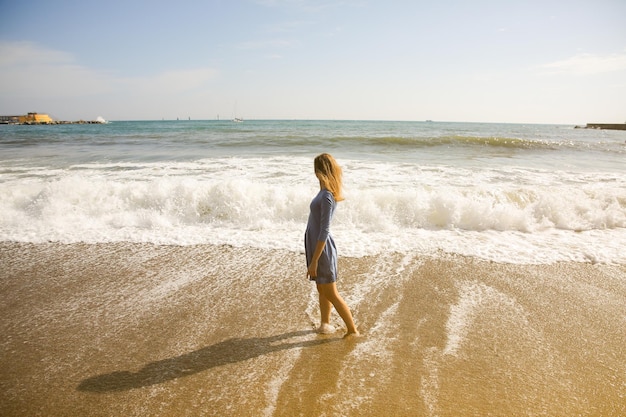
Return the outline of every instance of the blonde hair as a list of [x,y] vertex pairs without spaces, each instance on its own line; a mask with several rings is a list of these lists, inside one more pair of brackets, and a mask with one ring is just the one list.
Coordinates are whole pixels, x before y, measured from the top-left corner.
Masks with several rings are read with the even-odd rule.
[[342,170],[334,158],[330,154],[324,153],[317,156],[314,161],[314,167],[315,173],[319,180],[322,187],[330,191],[337,202],[344,200],[342,193]]

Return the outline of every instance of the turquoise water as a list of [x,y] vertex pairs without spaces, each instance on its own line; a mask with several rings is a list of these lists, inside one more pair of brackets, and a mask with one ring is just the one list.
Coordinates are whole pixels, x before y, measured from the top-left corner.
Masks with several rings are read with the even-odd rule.
[[414,162],[439,162],[446,161],[467,164],[474,160],[499,164],[507,158],[519,164],[554,167],[554,160],[565,167],[603,167],[623,172],[623,159],[626,154],[626,133],[619,131],[576,129],[572,126],[463,123],[343,121],[247,121],[243,123],[233,123],[229,121],[144,121],[140,122],[116,122],[100,125],[2,126],[0,130],[0,144],[5,164],[16,158],[33,161],[41,159],[62,166],[69,163],[134,161],[185,161],[217,156],[303,155],[323,149],[345,157]]
[[[0,126],[0,209],[4,214],[0,222],[0,240],[77,242],[135,241],[174,244],[208,243],[299,250],[309,202],[318,187],[311,166],[314,155],[330,151],[344,168],[347,201],[339,209],[333,227],[346,255],[359,256],[387,251],[411,251],[430,254],[444,251],[508,262],[546,263],[564,259],[586,262],[625,262],[626,232],[626,132],[578,129],[574,126],[419,122],[335,121],[137,121],[94,125]],[[267,235],[283,237],[268,243]]]

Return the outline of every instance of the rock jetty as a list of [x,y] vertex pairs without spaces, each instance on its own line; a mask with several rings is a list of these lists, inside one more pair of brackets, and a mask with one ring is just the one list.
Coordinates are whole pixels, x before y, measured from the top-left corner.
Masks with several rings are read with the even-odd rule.
[[585,127],[577,126],[575,128],[595,129],[618,130],[626,130],[626,123],[622,124],[608,124],[592,123],[588,123]]
[[87,121],[83,120],[73,121],[63,121],[53,120],[49,115],[35,112],[31,112],[27,114],[19,116],[0,116],[0,124],[29,125],[46,125],[69,124],[104,124],[108,122],[103,118],[99,117],[95,120]]

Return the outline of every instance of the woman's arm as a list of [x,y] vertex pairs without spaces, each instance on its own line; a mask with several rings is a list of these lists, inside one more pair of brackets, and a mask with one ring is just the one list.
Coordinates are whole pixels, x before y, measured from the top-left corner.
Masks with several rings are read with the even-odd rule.
[[330,223],[335,202],[330,192],[326,191],[320,205],[320,225],[318,238],[314,252],[312,256],[311,262],[308,268],[307,277],[315,278],[317,275],[318,262],[322,254],[326,244],[326,241],[330,233]]
[[311,262],[308,268],[307,274],[307,278],[315,278],[317,275],[317,268],[319,259],[326,245],[326,241],[317,241],[315,250],[312,256]]

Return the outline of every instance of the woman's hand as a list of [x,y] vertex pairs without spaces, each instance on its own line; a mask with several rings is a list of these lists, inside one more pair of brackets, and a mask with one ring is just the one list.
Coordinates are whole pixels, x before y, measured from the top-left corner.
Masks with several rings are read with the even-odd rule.
[[323,251],[325,247],[326,243],[325,241],[317,241],[315,250],[312,257],[310,264],[308,267],[307,277],[313,279],[317,277],[317,269],[319,260]]

